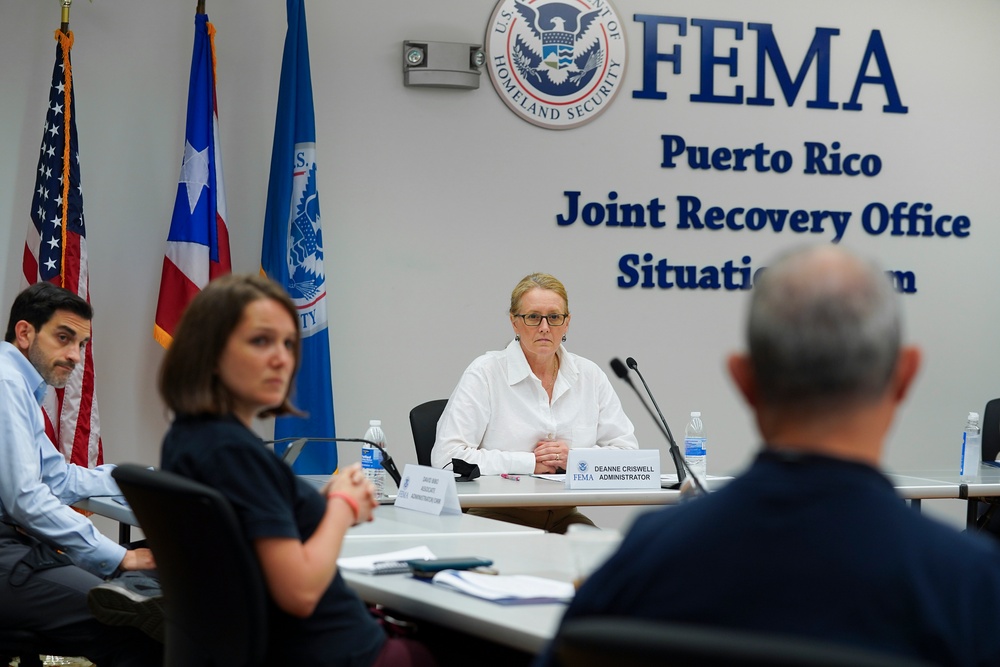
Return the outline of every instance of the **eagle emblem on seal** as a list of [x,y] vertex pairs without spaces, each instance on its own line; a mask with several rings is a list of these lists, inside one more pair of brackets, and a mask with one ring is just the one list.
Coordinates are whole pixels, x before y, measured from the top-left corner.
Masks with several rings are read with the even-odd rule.
[[559,94],[559,88],[571,87],[575,89],[585,86],[593,75],[603,64],[604,56],[599,33],[601,24],[595,21],[601,13],[601,9],[584,12],[571,5],[560,2],[552,2],[534,7],[524,2],[515,2],[516,10],[524,20],[527,30],[522,30],[518,35],[512,52],[514,65],[523,79],[547,94]]
[[289,228],[288,251],[289,292],[293,299],[301,299],[310,301],[322,294],[325,288],[325,274],[323,262],[323,247],[318,196],[316,185],[316,164],[310,164],[305,184],[295,208],[295,214]]

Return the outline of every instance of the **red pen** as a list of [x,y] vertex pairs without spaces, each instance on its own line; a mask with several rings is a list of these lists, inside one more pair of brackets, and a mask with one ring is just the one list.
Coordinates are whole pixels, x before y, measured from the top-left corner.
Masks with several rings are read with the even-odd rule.
[[512,475],[510,475],[506,473],[504,473],[500,474],[501,479],[502,478],[514,481],[520,481],[520,476]]

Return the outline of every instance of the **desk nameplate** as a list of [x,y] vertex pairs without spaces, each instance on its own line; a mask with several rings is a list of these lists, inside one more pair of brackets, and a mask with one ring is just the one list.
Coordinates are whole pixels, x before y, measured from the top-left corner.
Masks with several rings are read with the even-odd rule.
[[451,471],[425,466],[406,464],[394,506],[435,515],[448,514],[462,514],[458,498],[454,475]]
[[660,450],[626,450],[607,448],[591,448],[589,449],[571,449],[568,456],[566,480],[566,486],[570,489],[653,489],[660,488]]

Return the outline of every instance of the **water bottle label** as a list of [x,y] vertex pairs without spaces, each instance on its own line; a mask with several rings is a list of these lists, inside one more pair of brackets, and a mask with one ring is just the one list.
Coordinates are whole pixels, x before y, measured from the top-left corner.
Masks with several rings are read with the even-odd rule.
[[965,477],[973,477],[979,474],[979,467],[982,456],[981,435],[970,431],[963,431],[962,450],[960,468],[960,476]]
[[702,456],[706,455],[706,446],[705,448],[706,438],[691,437],[685,439],[685,456]]
[[363,448],[361,454],[362,468],[380,468],[381,464],[381,452],[374,448]]

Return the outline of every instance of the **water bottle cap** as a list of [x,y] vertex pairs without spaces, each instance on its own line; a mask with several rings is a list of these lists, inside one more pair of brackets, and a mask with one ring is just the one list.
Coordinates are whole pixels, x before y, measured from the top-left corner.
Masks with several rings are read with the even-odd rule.
[[701,416],[701,412],[699,411],[692,411],[690,414],[691,417],[699,417]]
[[371,420],[370,421],[370,426],[381,426],[381,420],[373,419]]
[[976,412],[969,412],[967,420],[970,421],[977,421],[978,423],[979,418],[979,414]]

